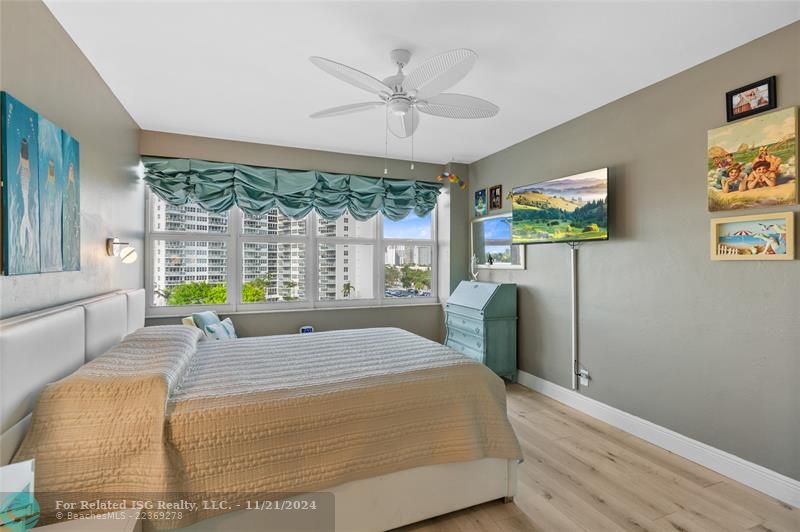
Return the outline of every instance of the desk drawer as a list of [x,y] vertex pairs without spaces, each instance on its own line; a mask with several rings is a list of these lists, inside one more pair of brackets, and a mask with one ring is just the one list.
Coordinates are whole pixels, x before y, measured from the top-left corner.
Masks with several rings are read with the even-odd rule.
[[452,328],[475,335],[483,336],[484,332],[484,322],[480,320],[451,313],[447,313],[447,324],[448,328]]
[[476,350],[459,343],[451,338],[448,338],[446,345],[451,348],[480,363],[485,364],[486,360],[484,352]]
[[469,348],[482,353],[485,351],[485,340],[482,334],[477,335],[457,329],[448,329],[448,339],[452,339],[462,345]]
[[478,308],[473,308],[447,303],[445,306],[445,310],[448,314],[452,313],[467,317],[471,317],[474,319],[482,320],[484,315],[482,309]]

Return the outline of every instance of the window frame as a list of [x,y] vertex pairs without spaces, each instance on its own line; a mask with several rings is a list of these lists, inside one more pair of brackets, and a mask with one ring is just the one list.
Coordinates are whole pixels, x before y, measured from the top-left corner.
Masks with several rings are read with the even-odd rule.
[[[387,306],[408,306],[438,304],[438,203],[431,213],[431,239],[400,239],[383,237],[383,214],[375,215],[375,233],[373,238],[321,236],[317,234],[318,216],[312,209],[306,219],[306,235],[261,235],[244,233],[243,213],[236,205],[228,211],[227,233],[214,233],[159,231],[153,230],[153,193],[145,186],[146,205],[145,220],[146,225],[144,256],[147,317],[187,316],[200,309],[217,311],[222,314],[239,314],[301,310]],[[153,247],[156,240],[203,241],[219,241],[225,243],[227,271],[226,280],[228,302],[221,305],[154,306],[154,274]],[[245,242],[268,243],[304,243],[305,283],[305,299],[301,301],[244,303],[242,299],[244,248]],[[368,299],[320,301],[318,285],[318,246],[322,244],[367,244],[373,246],[373,297]],[[405,298],[385,297],[385,246],[397,244],[427,246],[432,248],[431,261],[431,296],[416,296]]]

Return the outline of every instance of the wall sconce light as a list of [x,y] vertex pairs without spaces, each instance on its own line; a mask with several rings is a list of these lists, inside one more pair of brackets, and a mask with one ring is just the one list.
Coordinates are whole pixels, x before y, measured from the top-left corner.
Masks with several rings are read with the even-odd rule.
[[108,255],[119,257],[124,264],[131,264],[137,261],[138,255],[134,247],[133,247],[127,242],[121,242],[117,237],[106,239],[106,250]]

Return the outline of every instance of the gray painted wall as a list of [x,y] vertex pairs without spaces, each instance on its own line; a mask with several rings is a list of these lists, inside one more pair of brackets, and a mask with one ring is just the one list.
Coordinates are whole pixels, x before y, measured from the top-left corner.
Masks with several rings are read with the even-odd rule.
[[[380,158],[192,136],[160,132],[142,131],[140,137],[140,154],[154,156],[192,158],[295,169],[311,169],[383,177],[384,160]],[[233,319],[238,330],[247,336],[296,332],[300,324],[314,324],[318,330],[347,327],[397,326],[435,340],[442,338],[442,308],[418,307],[408,311],[397,307],[373,307],[368,309],[337,309],[335,321],[331,310],[273,312],[236,315]],[[466,219],[467,213],[467,193],[446,183],[443,187],[437,211],[439,246],[439,298],[444,301],[458,282],[466,277],[468,245],[468,224],[450,222]],[[416,163],[412,172],[408,161],[388,160],[389,177],[434,181],[443,169],[442,165]],[[454,171],[466,178],[469,170],[465,165],[454,165]],[[148,319],[148,325],[175,322],[176,320]]]
[[[503,189],[608,166],[611,173],[611,241],[584,244],[579,251],[581,360],[593,379],[585,395],[800,480],[800,274],[800,262],[712,262],[709,258],[709,219],[706,204],[706,130],[725,124],[724,96],[726,91],[776,73],[780,108],[800,104],[800,22],[785,28],[470,165],[471,190],[502,183]],[[564,386],[570,386],[570,318],[569,248],[563,244],[527,246],[527,271],[484,274],[483,278],[520,284],[519,361],[521,369]]]
[[143,287],[143,261],[127,266],[105,254],[105,238],[116,235],[142,249],[144,221],[143,185],[134,172],[138,163],[138,127],[84,56],[42,2],[37,1],[0,1],[0,86],[31,107],[71,133],[81,144],[81,271],[9,277],[0,277],[0,318],[120,288]]

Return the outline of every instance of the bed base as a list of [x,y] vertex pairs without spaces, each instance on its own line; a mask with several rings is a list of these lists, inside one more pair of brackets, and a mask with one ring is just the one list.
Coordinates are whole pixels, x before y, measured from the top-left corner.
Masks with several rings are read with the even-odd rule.
[[[493,500],[502,499],[509,503],[515,494],[517,482],[517,460],[486,458],[468,462],[425,466],[343,484],[329,490],[335,496],[335,532],[381,532]],[[239,510],[202,521],[180,530],[187,532],[211,532],[234,531],[249,532],[279,530],[270,517],[276,513],[256,510]]]

